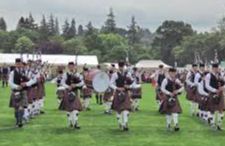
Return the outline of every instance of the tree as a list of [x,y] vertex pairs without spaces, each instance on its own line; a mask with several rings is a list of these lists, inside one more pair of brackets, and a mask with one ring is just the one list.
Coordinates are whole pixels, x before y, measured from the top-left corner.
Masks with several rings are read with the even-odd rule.
[[29,13],[29,17],[27,19],[27,28],[32,30],[36,30],[38,27],[36,23],[35,25],[35,21],[31,13]]
[[18,22],[17,27],[17,29],[24,28],[25,28],[26,24],[25,23],[25,18],[23,17],[21,17]]
[[28,37],[24,36],[22,37],[20,37],[17,41],[15,45],[16,51],[21,53],[21,54],[30,52],[31,54],[32,50],[31,50],[33,46],[33,43]]
[[41,35],[41,40],[46,40],[48,38],[49,32],[48,25],[46,21],[45,14],[44,16],[43,14],[42,19],[40,23],[39,31]]
[[65,41],[63,45],[64,47],[64,53],[69,54],[76,54],[74,55],[79,54],[85,54],[87,51],[86,47],[82,44],[82,41],[76,38],[72,38],[72,39]]
[[153,42],[153,48],[155,49],[159,49],[161,57],[159,58],[161,59],[165,62],[171,65],[174,65],[175,59],[174,55],[172,52],[173,48],[180,44],[184,37],[186,36],[190,36],[194,34],[194,32],[190,24],[185,24],[184,22],[180,21],[164,21],[161,26],[160,25],[156,31],[156,36]]
[[70,28],[70,25],[67,19],[66,19],[63,26],[62,27],[62,36],[66,39],[70,38],[68,36]]
[[59,25],[58,18],[55,18],[55,34],[58,35],[60,34],[60,30]]
[[50,36],[57,34],[56,33],[56,28],[55,30],[56,26],[55,28],[55,22],[54,17],[51,13],[50,15],[48,25],[48,32]]
[[86,26],[87,30],[86,28],[83,39],[84,44],[89,51],[95,50],[100,48],[100,42],[98,36],[98,30],[95,28],[93,26],[91,22],[89,22]]
[[80,25],[78,27],[78,36],[83,36],[84,32],[83,27],[84,26]]
[[5,31],[7,31],[7,26],[5,21],[3,17],[1,17],[0,20],[0,30]]
[[133,45],[137,43],[139,43],[140,40],[138,36],[138,28],[137,23],[134,16],[132,16],[131,21],[130,27],[129,25],[128,27],[128,35],[129,45]]
[[71,22],[71,24],[67,35],[68,39],[75,37],[76,33],[76,23],[74,17]]
[[107,16],[107,20],[105,21],[105,25],[103,26],[102,31],[104,33],[116,33],[116,26],[115,17],[113,11],[112,7],[111,9],[110,7],[110,11],[108,15]]

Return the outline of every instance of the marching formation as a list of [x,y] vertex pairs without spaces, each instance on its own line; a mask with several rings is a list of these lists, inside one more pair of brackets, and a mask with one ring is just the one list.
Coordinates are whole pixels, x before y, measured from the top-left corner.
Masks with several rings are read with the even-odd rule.
[[[57,68],[57,76],[54,80],[57,86],[57,95],[59,107],[59,110],[65,111],[67,118],[69,127],[76,129],[80,129],[79,120],[79,115],[81,111],[91,111],[90,101],[93,94],[96,94],[96,103],[104,106],[104,113],[107,115],[111,115],[114,111],[118,122],[118,127],[123,131],[129,131],[128,121],[131,113],[139,111],[139,106],[142,95],[142,90],[141,86],[142,82],[142,75],[136,67],[131,67],[121,60],[118,64],[118,70],[113,63],[107,70],[102,70],[100,65],[93,69],[90,68],[84,65],[80,73],[75,62],[69,62],[66,69],[62,67]],[[169,131],[180,131],[179,116],[182,112],[182,108],[179,99],[184,89],[187,93],[186,98],[190,103],[190,110],[191,116],[196,117],[208,124],[212,129],[220,131],[222,130],[222,122],[224,115],[224,78],[224,72],[219,67],[219,63],[213,63],[210,69],[206,68],[205,64],[199,63],[201,64],[193,64],[189,72],[180,72],[175,68],[164,69],[164,65],[160,65],[158,70],[150,77],[152,81],[155,81],[156,100],[161,114],[165,115],[166,121],[166,129]],[[44,104],[45,90],[45,84],[46,74],[41,60],[33,61],[29,60],[25,63],[20,59],[15,59],[15,68],[11,68],[8,78],[8,83],[11,88],[10,106],[15,109],[16,126],[21,127],[27,122],[35,116],[44,113],[42,110]]]
[[15,60],[15,67],[11,69],[11,71],[9,75],[8,83],[11,88],[11,94],[9,106],[15,109],[16,126],[21,127],[31,119],[40,114],[43,114],[44,112],[42,109],[44,105],[45,89],[44,82],[45,84],[45,75],[43,71],[43,67],[41,61],[41,60],[34,61],[28,60],[27,64],[21,60],[19,58]]

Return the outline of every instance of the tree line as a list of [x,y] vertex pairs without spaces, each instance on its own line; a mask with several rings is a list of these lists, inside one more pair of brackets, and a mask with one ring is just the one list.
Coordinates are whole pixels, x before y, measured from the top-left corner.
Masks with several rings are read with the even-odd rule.
[[139,25],[134,16],[131,16],[131,20],[126,29],[117,26],[114,13],[111,7],[104,24],[101,28],[96,28],[91,21],[84,25],[77,24],[75,18],[65,20],[63,26],[60,25],[57,17],[51,14],[47,18],[44,14],[40,23],[38,24],[33,17],[31,13],[26,17],[22,16],[18,21],[17,26],[15,30],[7,31],[7,24],[2,16],[0,19],[0,52],[9,53],[29,53],[40,52],[43,54],[62,54],[97,55],[100,62],[114,62],[123,59],[128,59],[132,64],[142,59],[160,59],[170,65],[174,65],[175,61],[179,67],[192,62],[196,59],[196,53],[199,59],[199,61],[207,63],[214,58],[214,52],[217,51],[219,60],[223,60],[225,57],[225,18],[222,18],[218,24],[218,27],[211,31],[212,32],[199,33],[193,29],[191,25],[181,21],[166,20],[159,26],[155,32],[151,32],[148,28],[144,28]]

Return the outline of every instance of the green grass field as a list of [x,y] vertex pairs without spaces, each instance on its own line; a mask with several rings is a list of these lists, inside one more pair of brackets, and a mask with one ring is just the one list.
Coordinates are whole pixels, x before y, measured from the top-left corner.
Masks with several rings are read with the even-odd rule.
[[13,115],[13,109],[8,108],[9,96],[9,89],[0,89],[0,146],[151,146],[149,145],[156,146],[188,146],[192,145],[201,146],[221,146],[225,144],[225,132],[212,131],[209,127],[198,120],[190,116],[189,111],[189,105],[184,96],[180,97],[182,102],[183,113],[180,117],[180,123],[181,131],[177,133],[173,132],[167,132],[165,129],[165,117],[161,115],[157,112],[157,106],[154,99],[155,95],[153,89],[148,85],[143,85],[143,98],[141,102],[141,111],[131,114],[129,124],[130,128],[130,132],[123,132],[119,131],[115,115],[110,116],[103,114],[103,107],[95,104],[95,99],[92,97],[91,111],[80,113],[79,122],[82,129],[78,131],[66,128],[67,122],[65,113],[57,110],[57,103],[55,93],[55,85],[47,85],[47,95],[45,105],[46,114],[40,116],[35,118],[27,125],[24,128],[20,129],[13,128],[15,123]]

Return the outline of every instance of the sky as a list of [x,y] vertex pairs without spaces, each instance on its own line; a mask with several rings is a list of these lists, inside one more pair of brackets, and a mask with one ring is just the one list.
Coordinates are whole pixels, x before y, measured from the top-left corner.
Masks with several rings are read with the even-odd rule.
[[44,13],[47,17],[51,13],[59,19],[61,26],[65,19],[70,19],[75,18],[78,26],[78,24],[86,25],[90,21],[92,21],[93,25],[99,28],[103,25],[110,8],[111,7],[113,8],[115,15],[116,22],[118,27],[127,27],[130,23],[132,15],[136,17],[136,20],[139,25],[145,28],[149,28],[153,33],[157,28],[163,21],[168,20],[174,20],[183,21],[192,25],[195,30],[203,32],[204,31],[209,31],[213,28],[217,26],[218,21],[225,15],[225,0],[0,0],[0,17],[4,17],[8,25],[8,30],[15,29],[18,19],[22,16],[28,16],[29,12],[31,12],[38,23],[41,19]]

